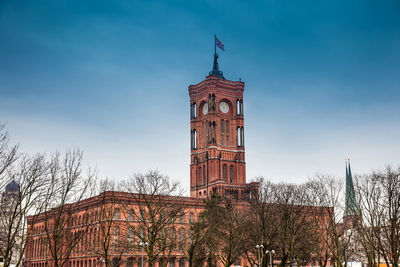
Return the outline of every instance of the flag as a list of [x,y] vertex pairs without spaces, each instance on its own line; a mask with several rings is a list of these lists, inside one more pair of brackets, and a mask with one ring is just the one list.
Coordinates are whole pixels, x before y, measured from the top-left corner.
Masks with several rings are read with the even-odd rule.
[[217,38],[216,36],[215,38],[215,45],[220,48],[220,49],[224,51],[224,46]]

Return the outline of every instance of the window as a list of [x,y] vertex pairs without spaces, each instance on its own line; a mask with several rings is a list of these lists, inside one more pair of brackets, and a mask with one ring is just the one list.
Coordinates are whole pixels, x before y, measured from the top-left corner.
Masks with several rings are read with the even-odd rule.
[[192,223],[194,222],[194,214],[192,213],[190,213],[189,218],[189,222]]
[[114,215],[114,219],[118,220],[120,217],[120,213],[119,209],[115,209]]
[[184,228],[181,228],[179,231],[179,238],[178,236],[179,244],[179,250],[184,250],[185,244],[185,232]]
[[197,107],[196,103],[193,103],[191,106],[191,119],[193,119],[197,118]]
[[118,238],[119,232],[119,228],[118,227],[114,227],[114,237]]
[[233,165],[230,165],[229,172],[230,181],[232,184],[233,180],[233,169],[234,171]]
[[133,267],[133,260],[135,259],[131,258],[128,258],[127,261],[127,267]]
[[144,228],[140,228],[139,230],[138,237],[139,237],[141,242],[143,242],[145,239],[144,232]]
[[175,247],[175,230],[176,229],[172,228],[169,231],[169,239],[171,248],[174,249]]
[[244,146],[244,131],[243,127],[238,127],[237,130],[237,145],[240,146]]
[[202,169],[200,165],[199,170],[199,183],[202,184],[203,183],[202,178]]
[[119,267],[119,259],[117,258],[113,258],[112,261],[112,267]]
[[203,175],[204,183],[207,183],[206,170],[206,166],[204,166],[203,169]]
[[128,219],[129,221],[133,221],[134,219],[134,212],[132,209],[128,211]]
[[193,149],[197,149],[197,131],[195,130],[193,130],[191,134],[191,148]]
[[140,214],[139,217],[140,215],[140,220],[143,221],[145,220],[145,216],[144,211],[140,209],[139,214]]
[[222,172],[223,178],[225,180],[227,180],[227,167],[225,163],[223,166]]
[[244,129],[242,126],[241,130],[241,134],[240,139],[241,137],[241,143],[243,147],[244,145]]
[[224,120],[221,120],[220,124],[221,140],[221,145],[224,145],[225,141],[224,143],[225,139],[225,124]]
[[185,215],[183,212],[180,216],[180,223],[184,223],[185,221]]
[[114,227],[114,250],[117,250],[118,237],[119,233],[119,229],[118,227]]
[[127,232],[127,236],[128,244],[129,248],[133,248],[134,244],[134,229],[131,225],[129,228],[128,226]]
[[229,146],[229,122],[227,119],[226,124],[226,145]]
[[236,115],[242,115],[244,114],[243,107],[243,100],[239,100],[239,98],[236,102]]

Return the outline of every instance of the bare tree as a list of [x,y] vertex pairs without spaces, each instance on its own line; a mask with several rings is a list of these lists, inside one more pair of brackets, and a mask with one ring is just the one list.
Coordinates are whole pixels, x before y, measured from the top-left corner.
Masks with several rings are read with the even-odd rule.
[[[89,229],[90,232],[89,237],[93,239],[87,243],[87,250],[94,253],[104,261],[106,266],[112,266],[113,260],[121,263],[122,257],[124,254],[133,248],[133,234],[129,225],[131,218],[123,218],[128,214],[129,214],[127,205],[121,200],[120,193],[116,191],[117,187],[115,183],[109,179],[100,180],[99,189],[98,204],[94,212],[98,215],[98,222],[94,228]],[[126,235],[124,232],[126,230]]]
[[318,208],[312,209],[314,234],[315,239],[313,243],[314,250],[316,251],[315,257],[318,261],[320,266],[326,266],[330,260],[336,266],[341,266],[345,265],[349,258],[353,256],[352,246],[355,241],[356,229],[347,227],[344,223],[339,223],[342,219],[345,210],[343,198],[343,182],[339,179],[326,175],[316,175],[314,178],[310,179],[306,185],[306,189],[308,193],[308,197],[309,205],[313,206]]
[[0,124],[0,192],[3,192],[5,190],[5,186],[10,182],[7,176],[6,177],[6,172],[10,167],[18,158],[19,157],[18,152],[18,146],[14,145],[15,146],[10,146],[9,141],[9,136],[7,132],[5,130],[5,126],[4,124]]
[[275,184],[274,193],[275,212],[273,218],[278,226],[277,230],[279,234],[278,234],[275,245],[278,256],[281,258],[281,266],[284,266],[288,262],[294,262],[295,259],[302,261],[307,261],[312,251],[309,242],[309,238],[312,234],[310,218],[310,207],[306,206],[306,195],[302,186],[284,183]]
[[378,171],[368,175],[358,177],[355,188],[359,201],[359,205],[361,209],[362,219],[362,223],[357,227],[360,234],[360,241],[363,245],[369,263],[379,263],[379,258],[382,257],[388,266],[391,265],[395,267],[399,267],[400,239],[400,168],[397,169],[387,166],[384,171]]
[[[139,240],[139,244],[143,245],[148,259],[148,265],[151,266],[160,257],[167,258],[173,250],[176,250],[176,240],[175,221],[183,212],[183,207],[179,197],[183,195],[179,183],[170,181],[168,177],[162,175],[157,171],[149,171],[144,174],[139,173],[123,183],[122,187],[132,194],[129,197],[131,205],[136,207],[133,211],[133,215],[138,227],[132,229]],[[165,265],[165,261],[161,259],[160,264]],[[143,244],[147,244],[145,247]]]
[[276,210],[276,206],[272,203],[275,201],[274,194],[275,187],[273,183],[260,177],[256,179],[259,184],[259,191],[257,197],[250,200],[250,206],[247,212],[247,216],[248,220],[246,222],[247,227],[246,236],[246,242],[243,243],[245,254],[251,265],[258,265],[258,253],[260,256],[260,266],[267,266],[267,259],[263,249],[257,249],[257,245],[261,246],[265,249],[271,250],[276,249],[275,243],[277,239],[278,232],[276,222],[273,221]]
[[21,265],[27,238],[26,230],[27,216],[31,213],[37,212],[40,208],[41,198],[43,190],[48,184],[46,177],[48,167],[43,155],[38,154],[34,156],[23,155],[18,152],[17,146],[9,146],[9,141],[8,136],[4,131],[4,126],[0,126],[0,186],[1,190],[0,211],[0,255],[4,260],[4,266],[8,266],[12,263],[17,266]]
[[206,247],[206,239],[207,219],[204,213],[201,213],[197,221],[191,223],[188,235],[188,243],[186,247],[184,247],[183,253],[185,254],[189,262],[189,267],[199,266],[203,263],[207,256]]
[[[45,194],[43,213],[38,215],[38,219],[43,223],[44,231],[44,235],[42,238],[44,252],[50,254],[45,258],[49,259],[55,267],[64,266],[68,261],[73,250],[86,234],[88,227],[88,207],[82,200],[92,195],[94,191],[92,188],[95,177],[95,172],[88,170],[87,176],[82,174],[82,152],[75,150],[73,151],[67,151],[63,158],[57,153],[52,158],[49,169],[49,179],[50,183]],[[73,221],[77,213],[80,216],[78,222]],[[74,224],[74,229],[71,228]]]
[[204,211],[207,217],[207,230],[206,234],[207,246],[212,254],[214,254],[219,261],[226,267],[230,266],[240,259],[244,252],[242,244],[245,238],[246,225],[245,222],[242,209],[231,202],[230,199],[223,199],[223,202],[220,198],[212,196],[210,200],[206,204],[206,210]]

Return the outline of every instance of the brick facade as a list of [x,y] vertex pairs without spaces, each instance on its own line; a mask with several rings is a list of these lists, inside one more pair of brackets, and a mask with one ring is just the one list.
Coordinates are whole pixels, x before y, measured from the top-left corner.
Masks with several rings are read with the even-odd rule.
[[244,83],[240,81],[230,81],[216,76],[210,75],[203,81],[195,85],[189,85],[189,91],[191,110],[191,151],[190,174],[190,187],[191,197],[201,198],[205,198],[214,193],[237,200],[242,199],[249,199],[252,193],[257,192],[258,185],[256,183],[246,184],[245,144],[244,139],[244,122],[243,99]]

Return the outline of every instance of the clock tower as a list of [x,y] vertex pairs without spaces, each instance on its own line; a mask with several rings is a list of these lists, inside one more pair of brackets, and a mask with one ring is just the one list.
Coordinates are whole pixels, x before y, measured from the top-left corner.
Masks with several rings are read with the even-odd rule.
[[243,81],[228,81],[218,67],[218,55],[215,53],[213,68],[205,80],[197,84],[189,86],[190,106],[191,143],[190,182],[190,196],[198,198],[206,198],[213,194],[238,200],[249,199],[258,187],[257,183],[246,184],[246,171],[245,154],[243,97],[244,85]]

